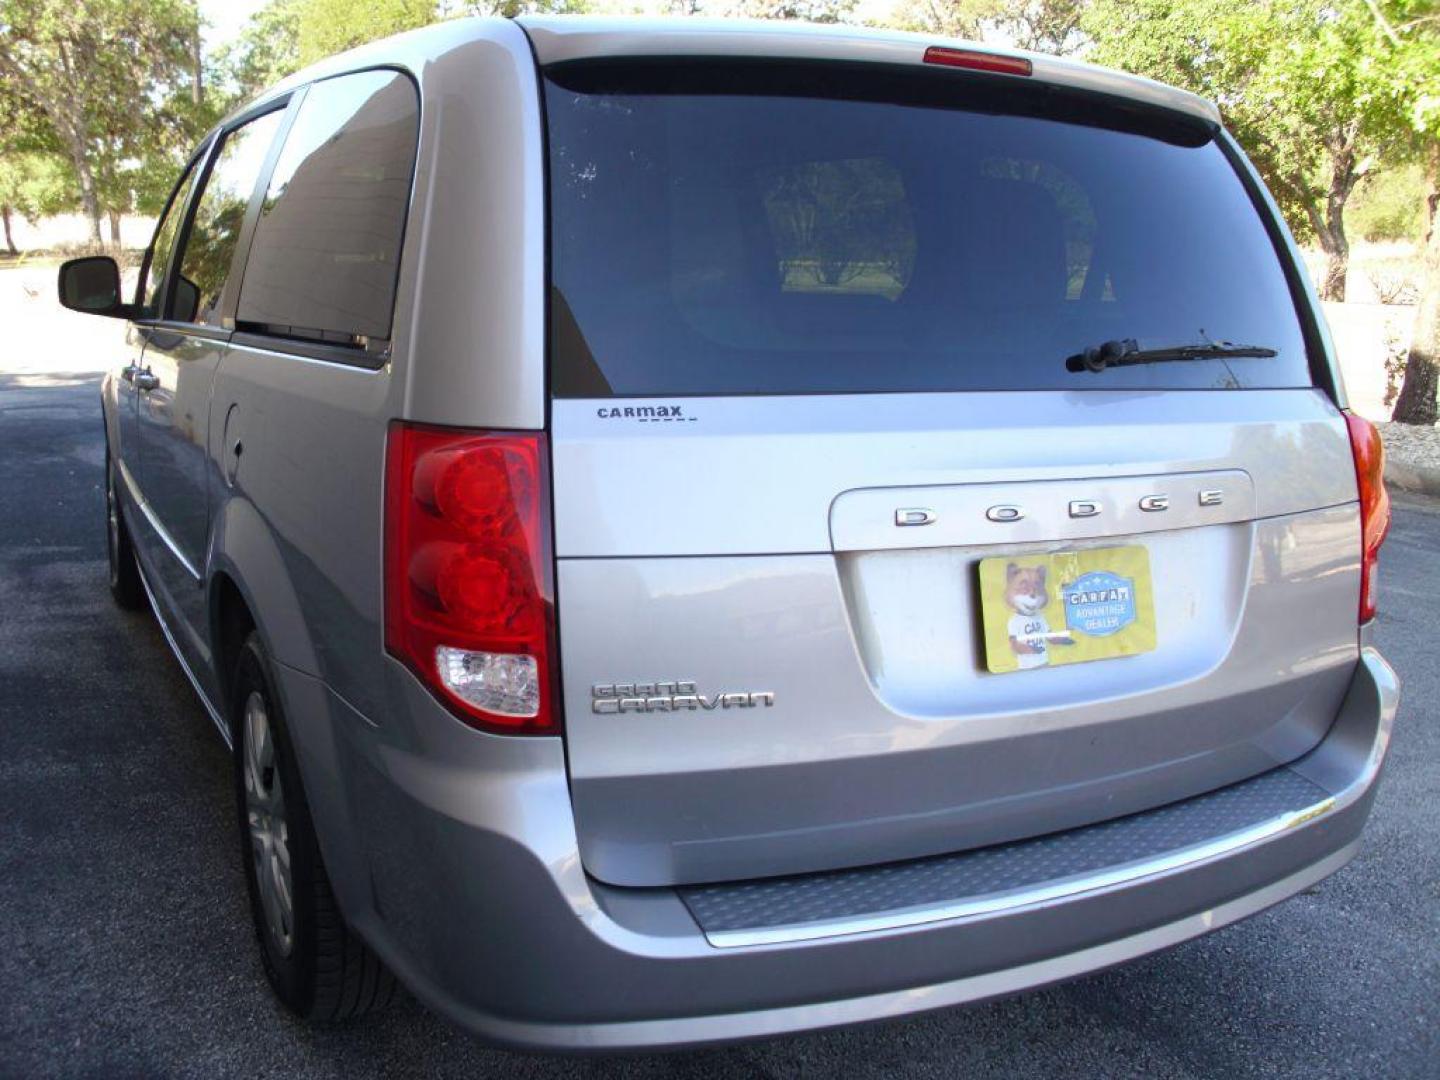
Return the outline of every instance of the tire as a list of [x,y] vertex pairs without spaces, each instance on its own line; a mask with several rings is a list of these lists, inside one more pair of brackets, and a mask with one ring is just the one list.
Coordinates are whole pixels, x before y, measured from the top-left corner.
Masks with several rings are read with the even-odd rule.
[[106,459],[106,533],[110,591],[116,604],[124,610],[139,610],[145,606],[146,598],[130,536],[119,505],[116,481],[116,470],[107,446]]
[[267,978],[276,995],[292,1012],[314,1021],[337,1021],[357,1017],[386,1006],[395,992],[395,978],[342,919],[321,859],[287,726],[272,679],[269,661],[258,635],[252,632],[242,646],[233,683],[231,718],[235,739],[235,785],[239,815],[239,837],[253,920]]

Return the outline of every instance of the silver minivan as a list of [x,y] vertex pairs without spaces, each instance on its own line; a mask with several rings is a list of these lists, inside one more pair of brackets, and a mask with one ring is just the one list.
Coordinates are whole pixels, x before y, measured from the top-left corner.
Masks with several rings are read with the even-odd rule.
[[1253,914],[1316,883],[1355,855],[1398,706],[1397,678],[1372,646],[1376,557],[1390,519],[1376,429],[1349,411],[1320,310],[1275,205],[1208,101],[1146,81],[1060,59],[836,27],[530,17],[449,22],[336,57],[290,78],[220,124],[194,153],[163,214],[131,298],[107,258],[62,267],[62,303],[127,321],[127,347],[103,382],[111,588],[122,607],[150,605],[233,757],[239,838],[265,970],[286,1005],[317,1020],[350,1017],[386,1002],[397,982],[459,1025],[504,1044],[571,1049],[693,1044],[890,1017],[1028,989],[1143,955]]

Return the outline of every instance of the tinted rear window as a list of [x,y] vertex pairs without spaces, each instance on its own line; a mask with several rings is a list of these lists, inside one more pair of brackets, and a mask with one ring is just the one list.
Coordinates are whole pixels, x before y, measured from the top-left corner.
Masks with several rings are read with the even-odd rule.
[[390,336],[399,259],[417,146],[419,106],[414,84],[401,73],[379,70],[332,78],[314,84],[307,93],[272,174],[257,223],[238,302],[237,325],[242,329],[338,343]]
[[[700,65],[583,67],[550,71],[547,83],[551,195],[553,392],[560,397],[1018,389],[1295,387],[1311,383],[1301,326],[1275,247],[1234,168],[1208,131],[1194,124],[1031,87],[923,73],[870,75],[855,70]],[[1085,372],[1066,371],[1065,359],[1091,345],[1132,337],[1141,348],[1224,341],[1273,348],[1275,357],[1195,360]]]

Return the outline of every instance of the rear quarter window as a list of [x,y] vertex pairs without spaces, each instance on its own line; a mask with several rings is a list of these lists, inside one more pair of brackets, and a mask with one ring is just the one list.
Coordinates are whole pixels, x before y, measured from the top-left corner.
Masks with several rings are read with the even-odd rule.
[[[1129,106],[1060,100],[1045,90],[918,73],[719,68],[634,65],[552,69],[547,81],[551,198],[552,391],[560,397],[969,390],[1298,387],[1312,384],[1304,336],[1284,267],[1263,221],[1223,148],[1194,122],[1136,115]],[[1148,348],[1226,341],[1273,349],[1274,357],[1191,360],[1088,372],[1069,372],[1064,360],[1088,347],[1123,338]]]
[[288,134],[267,187],[244,274],[236,315],[238,329],[346,345],[390,336],[399,261],[414,169],[420,109],[415,88],[407,76],[393,71],[370,71],[323,80],[310,87]]

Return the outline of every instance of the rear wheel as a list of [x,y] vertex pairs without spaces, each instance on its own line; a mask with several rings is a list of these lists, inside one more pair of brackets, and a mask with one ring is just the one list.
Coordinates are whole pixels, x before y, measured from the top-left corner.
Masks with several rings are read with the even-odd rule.
[[106,460],[106,527],[110,590],[117,605],[128,610],[137,610],[145,605],[145,596],[130,537],[119,506],[116,481],[116,469],[107,449]]
[[258,635],[252,632],[243,644],[233,685],[232,717],[235,733],[235,779],[240,821],[240,837],[253,918],[267,977],[277,996],[294,1012],[314,1020],[342,1020],[385,1006],[394,994],[394,977],[341,919],[318,849],[286,722],[273,688],[269,663]]

